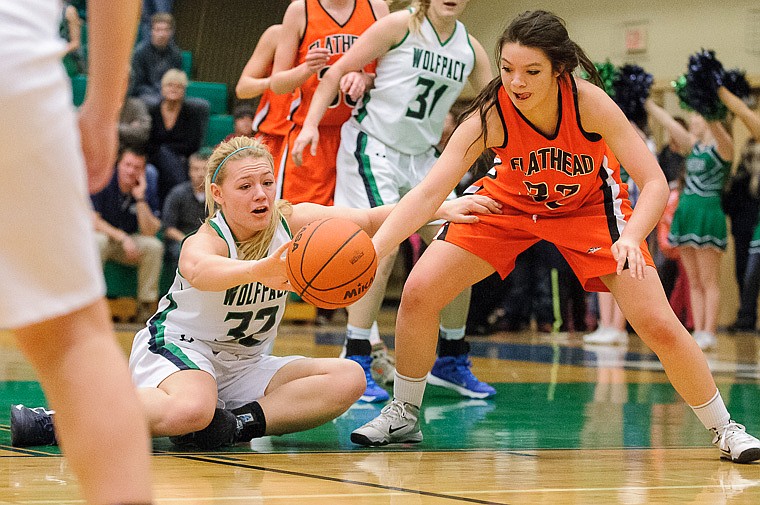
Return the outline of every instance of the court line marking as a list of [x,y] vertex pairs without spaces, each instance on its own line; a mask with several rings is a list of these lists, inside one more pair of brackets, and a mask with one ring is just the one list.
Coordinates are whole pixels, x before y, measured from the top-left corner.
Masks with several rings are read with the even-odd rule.
[[[354,485],[389,491],[397,491],[404,494],[413,494],[424,496],[463,502],[487,505],[509,505],[504,502],[497,502],[431,492],[394,486],[383,485],[319,475],[287,470],[271,468],[240,462],[236,462],[217,460],[208,457],[186,456],[173,456],[177,458],[206,463],[218,464],[286,475],[313,479],[345,484]],[[338,494],[337,496],[352,496],[352,494]]]

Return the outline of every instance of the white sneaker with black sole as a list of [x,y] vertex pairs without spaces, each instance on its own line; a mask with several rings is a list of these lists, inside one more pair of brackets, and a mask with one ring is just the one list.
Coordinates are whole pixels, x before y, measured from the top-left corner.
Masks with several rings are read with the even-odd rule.
[[350,438],[353,443],[365,446],[380,446],[392,443],[420,443],[423,438],[419,423],[419,407],[393,399],[391,403],[385,406],[378,417],[352,432]]
[[721,451],[721,458],[730,460],[737,463],[749,463],[760,459],[760,440],[747,433],[744,426],[733,421],[729,421],[725,426],[712,430],[714,434],[712,443]]

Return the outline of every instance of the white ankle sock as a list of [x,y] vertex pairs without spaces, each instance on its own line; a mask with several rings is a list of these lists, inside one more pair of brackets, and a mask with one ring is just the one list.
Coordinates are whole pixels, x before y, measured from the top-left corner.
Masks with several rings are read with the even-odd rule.
[[704,426],[708,429],[714,429],[726,425],[730,420],[730,416],[719,391],[716,391],[715,395],[706,403],[698,406],[691,406],[692,409]]
[[460,340],[465,337],[466,329],[465,327],[457,328],[449,329],[451,328],[444,328],[443,326],[439,326],[439,335],[445,340]]
[[370,340],[371,328],[366,329],[353,326],[349,324],[346,329],[347,338],[351,339],[362,340]]
[[377,321],[374,321],[370,329],[370,334],[369,338],[370,342],[373,346],[380,343],[383,343],[382,339],[380,338],[378,325]]
[[422,402],[427,381],[427,374],[421,378],[412,378],[404,376],[395,371],[394,390],[394,399],[420,407]]

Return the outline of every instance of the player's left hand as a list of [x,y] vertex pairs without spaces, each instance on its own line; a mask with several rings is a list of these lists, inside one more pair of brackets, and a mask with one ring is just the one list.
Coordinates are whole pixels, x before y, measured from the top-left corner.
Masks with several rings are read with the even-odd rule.
[[353,71],[346,74],[340,79],[340,90],[354,101],[358,101],[365,92],[368,87],[368,77],[362,72]]
[[617,263],[616,271],[618,275],[622,274],[627,260],[631,277],[642,280],[644,277],[644,271],[646,264],[645,260],[640,248],[640,244],[631,240],[621,236],[611,247],[612,254]]
[[479,220],[477,214],[502,214],[501,210],[502,204],[484,195],[466,195],[453,200],[444,202],[441,206],[436,214],[437,218],[457,223],[477,223]]

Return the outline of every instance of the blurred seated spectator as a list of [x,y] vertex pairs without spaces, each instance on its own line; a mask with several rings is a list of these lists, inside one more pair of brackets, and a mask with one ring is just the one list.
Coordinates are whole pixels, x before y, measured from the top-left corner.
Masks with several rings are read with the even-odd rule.
[[141,99],[149,106],[156,104],[161,100],[162,78],[169,69],[182,69],[182,52],[173,40],[174,30],[174,19],[171,14],[159,13],[152,16],[151,21],[151,30],[150,39],[140,43],[135,50],[132,61],[132,72],[133,82],[132,95]]
[[192,101],[186,100],[185,96],[188,80],[184,71],[170,68],[163,77],[161,86],[162,100],[149,108],[152,123],[148,146],[149,160],[157,168],[159,176],[158,192],[160,205],[162,206],[166,196],[174,186],[187,180],[187,158],[193,153],[199,150],[206,133],[209,117],[209,107],[207,102],[198,100]]
[[67,1],[63,1],[62,16],[59,32],[62,39],[67,42],[66,52],[63,58],[63,63],[69,77],[86,73],[86,60],[82,45],[82,31],[83,21],[80,17],[76,7]]
[[121,151],[117,160],[115,173],[107,186],[101,191],[91,197],[94,209],[95,227],[102,263],[111,260],[124,264],[137,266],[137,321],[144,321],[155,312],[158,298],[158,283],[163,261],[163,243],[155,236],[161,226],[156,188],[151,185],[146,177],[146,157],[144,153],[132,147],[125,147]]
[[224,139],[225,142],[237,136],[241,136],[254,137],[253,125],[254,111],[252,106],[248,104],[239,104],[233,109],[234,127],[234,131]]
[[730,230],[734,240],[734,267],[740,295],[742,300],[744,286],[754,231],[757,224],[760,210],[760,142],[755,142],[751,137],[742,151],[740,162],[724,187],[721,199],[723,209],[730,221]]
[[172,14],[173,0],[142,0],[141,18],[138,33],[138,42],[150,39],[151,29],[151,22],[153,15],[161,13],[165,13]]
[[127,97],[121,111],[119,121],[119,144],[131,146],[143,151],[146,150],[150,135],[152,121],[147,107],[142,100],[134,97]]
[[206,166],[211,150],[205,149],[191,155],[189,159],[189,180],[179,184],[170,191],[164,204],[161,216],[164,229],[165,254],[164,259],[165,268],[169,268],[173,270],[177,268],[181,244],[184,238],[189,234],[197,230],[206,218],[205,177],[207,171]]

